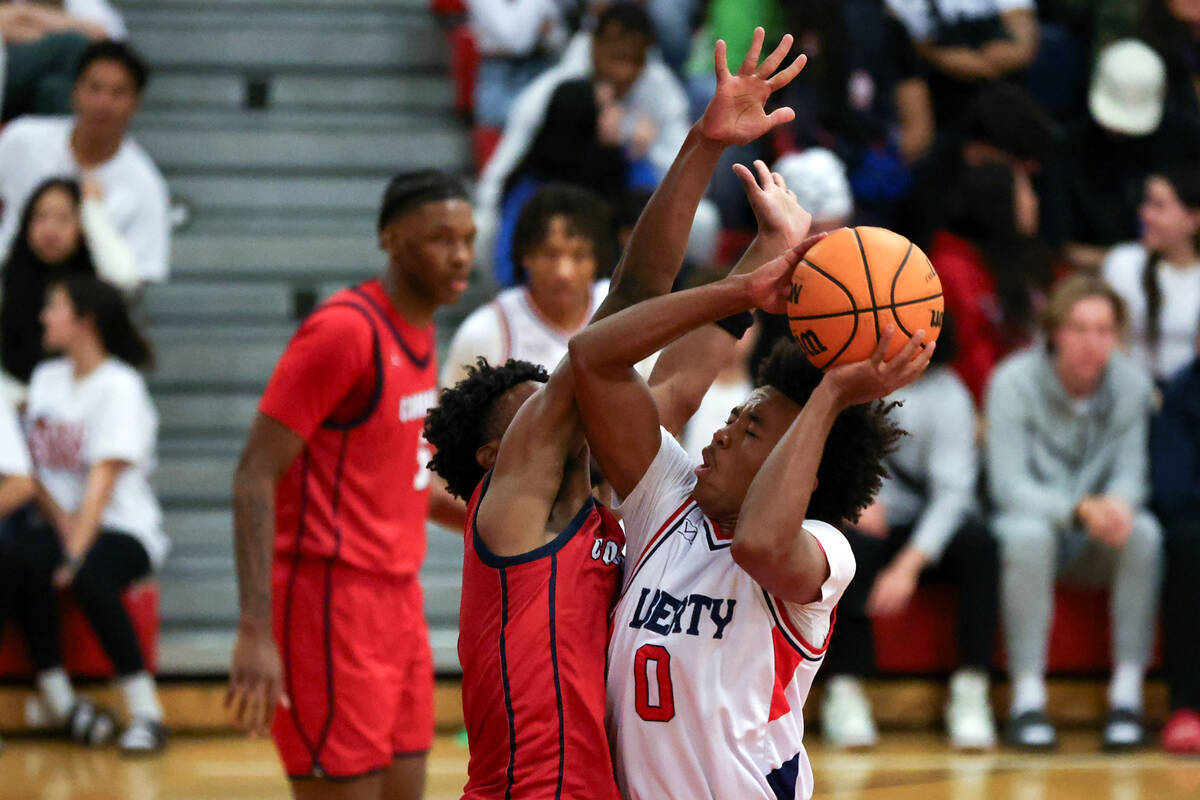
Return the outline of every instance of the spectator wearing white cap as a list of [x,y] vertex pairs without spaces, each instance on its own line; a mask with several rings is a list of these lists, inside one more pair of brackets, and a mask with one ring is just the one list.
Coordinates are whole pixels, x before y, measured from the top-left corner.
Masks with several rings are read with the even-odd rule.
[[1162,59],[1152,48],[1139,40],[1127,39],[1110,44],[1099,53],[1092,76],[1088,99],[1089,117],[1074,127],[1066,138],[1047,193],[1047,209],[1067,243],[1067,255],[1078,267],[1098,269],[1111,245],[1138,238],[1138,209],[1146,177],[1170,166],[1200,160],[1200,119],[1165,108],[1166,69]]
[[786,183],[796,194],[800,205],[812,214],[812,234],[831,231],[847,225],[854,212],[854,200],[844,163],[830,150],[823,148],[810,148],[802,152],[786,154],[776,161],[773,170],[783,176]]

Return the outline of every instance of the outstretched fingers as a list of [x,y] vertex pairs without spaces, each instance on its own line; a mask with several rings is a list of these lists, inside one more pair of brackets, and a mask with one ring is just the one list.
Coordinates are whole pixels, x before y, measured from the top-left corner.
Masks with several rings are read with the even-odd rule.
[[738,73],[740,75],[749,75],[754,73],[757,66],[765,36],[765,30],[760,26],[755,28],[751,45],[745,56]]
[[776,91],[790,83],[803,69],[807,62],[807,56],[801,53],[787,68],[771,77],[767,83],[772,92]]
[[743,186],[744,190],[749,197],[753,198],[761,189],[755,176],[745,165],[736,162],[733,166],[733,170]]
[[719,81],[731,77],[727,60],[727,45],[723,39],[719,39],[716,43],[714,51],[714,65],[716,76]]
[[757,68],[756,73],[760,78],[766,79],[771,77],[776,70],[783,62],[790,50],[793,42],[793,38],[791,34],[786,34],[781,40],[779,44]]

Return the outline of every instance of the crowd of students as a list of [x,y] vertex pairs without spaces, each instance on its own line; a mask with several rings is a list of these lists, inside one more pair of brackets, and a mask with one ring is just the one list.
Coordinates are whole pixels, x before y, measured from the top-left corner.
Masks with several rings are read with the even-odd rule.
[[[131,309],[145,283],[165,281],[168,269],[169,231],[166,182],[151,159],[127,133],[148,79],[147,67],[126,42],[122,18],[105,0],[68,0],[58,9],[42,3],[0,2],[0,72],[3,82],[3,127],[0,138],[0,446],[0,630],[15,621],[35,669],[36,697],[26,706],[27,721],[38,727],[63,729],[74,740],[97,745],[119,736],[121,750],[131,754],[159,751],[167,741],[156,687],[122,598],[127,588],[160,567],[170,547],[149,478],[155,464],[158,417],[140,370],[151,366],[153,351],[133,321]],[[122,731],[116,715],[75,694],[63,663],[58,594],[69,588],[114,667],[129,718]]]
[[[796,119],[771,136],[727,151],[706,197],[727,242],[754,223],[730,164],[758,158],[774,164],[820,225],[879,224],[902,232],[926,249],[942,280],[949,326],[929,374],[898,395],[897,417],[911,434],[887,460],[890,474],[877,503],[847,528],[860,568],[842,604],[831,647],[822,719],[826,737],[837,746],[870,746],[878,738],[861,680],[874,671],[870,618],[903,612],[920,580],[945,578],[959,587],[959,667],[951,679],[946,718],[951,741],[964,748],[990,747],[998,738],[988,698],[996,629],[1001,622],[1013,689],[1004,735],[1008,743],[1033,748],[1054,747],[1058,736],[1046,712],[1046,656],[1055,581],[1109,586],[1114,635],[1104,743],[1116,749],[1146,742],[1141,693],[1161,606],[1172,714],[1162,737],[1167,750],[1200,753],[1200,711],[1194,677],[1200,660],[1184,623],[1200,606],[1190,582],[1196,574],[1200,501],[1200,428],[1195,398],[1200,319],[1200,6],[1180,0],[1085,4],[1063,0],[858,0],[801,4],[714,0],[688,6],[697,54],[722,37],[735,53],[757,23],[777,38],[789,30],[812,63],[777,100],[797,110]],[[618,213],[661,176],[652,153],[679,145],[673,132],[693,118],[677,98],[705,98],[705,69],[673,57],[679,31],[656,26],[654,3],[510,3],[539,18],[543,38],[505,39],[492,1],[467,3],[484,56],[478,95],[483,124],[508,122],[479,183],[485,237],[479,254],[507,290],[459,329],[442,380],[449,386],[479,354],[496,363],[515,356],[552,368],[595,308],[617,234],[595,226],[600,213],[579,213],[581,186]],[[722,254],[723,245],[689,248],[693,282]],[[754,364],[787,325],[762,315]],[[725,371],[734,396],[755,372],[740,361]],[[692,243],[714,244],[702,204]]]

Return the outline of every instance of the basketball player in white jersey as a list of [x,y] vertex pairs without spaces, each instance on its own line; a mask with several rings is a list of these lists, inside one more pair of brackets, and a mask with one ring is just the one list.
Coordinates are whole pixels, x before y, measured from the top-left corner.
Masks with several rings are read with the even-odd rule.
[[660,428],[658,408],[632,365],[691,330],[756,306],[773,313],[783,312],[792,269],[809,241],[753,273],[642,303],[587,328],[569,343],[577,401],[592,451],[623,502],[617,509],[628,539],[623,593],[613,613],[607,672],[607,716],[619,787],[626,800],[674,798],[807,799],[813,794],[812,770],[803,747],[802,709],[833,627],[836,603],[855,572],[853,553],[834,525],[867,507],[880,485],[881,459],[901,435],[878,400],[922,374],[932,352],[919,330],[892,360],[882,358],[894,332],[887,329],[870,360],[819,373],[790,342],[781,343],[763,366],[759,388],[731,412],[696,468],[678,443]]

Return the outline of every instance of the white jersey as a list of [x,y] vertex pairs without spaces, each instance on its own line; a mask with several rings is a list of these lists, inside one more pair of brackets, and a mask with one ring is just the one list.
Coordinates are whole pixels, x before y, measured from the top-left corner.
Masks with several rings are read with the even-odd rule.
[[805,520],[802,527],[817,540],[828,558],[830,573],[816,602],[801,605],[771,597],[731,558],[731,538],[704,515],[691,496],[696,481],[691,460],[669,433],[662,429],[660,449],[650,468],[618,509],[628,537],[624,590],[614,611],[608,655],[607,716],[619,787],[627,800],[675,798],[804,799],[813,796],[813,773],[803,745],[803,707],[832,633],[836,604],[853,576],[856,564],[847,541],[835,528],[821,521]]
[[37,478],[55,502],[68,513],[76,512],[82,504],[89,468],[97,462],[111,460],[126,462],[115,483],[109,502],[101,514],[101,528],[131,535],[143,545],[153,567],[160,567],[170,546],[162,530],[160,508],[148,481],[155,464],[157,415],[142,376],[132,367],[111,356],[85,377],[76,380],[71,363],[65,357],[43,362],[33,372],[28,396],[27,417],[30,447]]
[[14,407],[7,397],[0,396],[0,476],[30,477],[32,468],[25,439],[20,427],[18,416]]
[[[504,290],[490,303],[477,309],[464,320],[453,337],[440,379],[441,387],[450,387],[466,375],[466,366],[473,365],[479,356],[484,356],[492,366],[502,365],[510,358],[531,362],[552,371],[567,354],[570,338],[579,330],[565,330],[546,319],[535,306],[525,285]],[[591,306],[585,320],[590,319],[609,292],[609,279],[600,279],[593,284]],[[637,369],[644,377],[648,377],[655,359],[651,357],[638,365]]]

